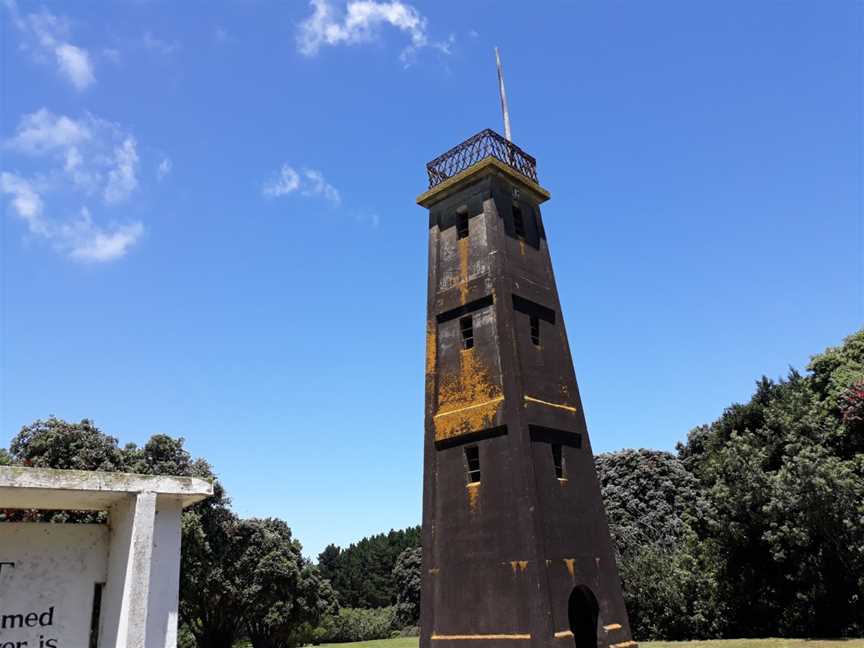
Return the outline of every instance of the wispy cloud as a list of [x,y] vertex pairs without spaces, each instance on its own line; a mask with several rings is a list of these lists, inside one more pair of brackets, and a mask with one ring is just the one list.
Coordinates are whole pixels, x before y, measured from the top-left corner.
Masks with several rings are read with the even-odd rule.
[[298,49],[303,54],[310,57],[317,55],[322,46],[352,45],[371,42],[377,39],[381,26],[389,26],[407,34],[411,42],[401,51],[400,58],[407,66],[419,50],[429,45],[449,54],[449,42],[430,42],[427,32],[427,20],[414,7],[399,0],[384,1],[366,0],[349,0],[344,12],[336,12],[329,0],[311,0],[312,14],[300,24],[297,36]]
[[37,62],[54,62],[59,73],[79,91],[84,90],[96,81],[89,52],[85,49],[69,42],[69,27],[66,21],[43,8],[39,13],[20,14],[15,0],[3,0],[11,22],[23,36],[22,49],[29,51]]
[[58,252],[76,260],[94,262],[106,262],[122,257],[134,245],[144,232],[143,223],[134,222],[103,227],[94,223],[89,211],[86,207],[81,207],[78,217],[51,220],[45,217],[42,199],[30,180],[9,172],[0,172],[0,193],[9,195],[13,212],[25,222],[30,233],[49,242]]
[[318,170],[309,168],[302,168],[299,172],[289,165],[284,163],[278,173],[264,184],[262,188],[262,193],[265,197],[274,198],[297,192],[306,197],[321,197],[334,206],[341,204],[341,196],[338,190],[331,184],[326,181],[322,172]]
[[284,164],[277,175],[273,178],[265,183],[262,189],[262,194],[269,197],[277,197],[291,193],[297,190],[300,185],[300,179],[299,175],[293,168],[286,164]]
[[55,173],[60,169],[76,185],[88,194],[101,193],[105,204],[123,203],[137,187],[138,154],[136,138],[116,124],[89,114],[80,119],[55,114],[44,107],[22,117],[14,135],[4,143],[4,147],[29,157],[42,158],[55,162],[53,169]]
[[[9,196],[11,211],[26,223],[30,234],[45,239],[59,252],[71,258],[83,261],[103,262],[122,257],[144,232],[143,224],[138,222],[99,224],[94,220],[89,207],[81,202],[96,200],[108,208],[127,202],[137,189],[139,160],[136,138],[116,124],[89,114],[79,119],[53,113],[44,108],[22,117],[14,134],[2,144],[7,152],[42,164],[42,170],[28,177],[17,172],[3,171],[0,175],[0,193]],[[56,199],[53,209],[58,216],[52,218],[46,215],[45,203],[48,196]]]
[[173,163],[169,157],[163,157],[159,164],[157,168],[157,178],[161,181],[170,174],[173,169]]
[[302,194],[308,196],[318,196],[322,197],[333,205],[339,205],[341,202],[341,197],[339,191],[325,180],[323,175],[320,171],[313,169],[303,169],[303,185]]
[[160,54],[164,56],[170,55],[179,50],[180,46],[179,42],[175,40],[171,42],[158,38],[151,31],[145,31],[140,41],[142,46],[146,49]]

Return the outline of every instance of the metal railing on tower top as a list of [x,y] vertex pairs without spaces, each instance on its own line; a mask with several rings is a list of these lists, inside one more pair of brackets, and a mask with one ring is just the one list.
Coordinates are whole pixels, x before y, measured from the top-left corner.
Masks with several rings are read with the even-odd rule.
[[493,157],[532,181],[537,182],[536,159],[491,129],[485,129],[426,164],[430,189],[488,157]]

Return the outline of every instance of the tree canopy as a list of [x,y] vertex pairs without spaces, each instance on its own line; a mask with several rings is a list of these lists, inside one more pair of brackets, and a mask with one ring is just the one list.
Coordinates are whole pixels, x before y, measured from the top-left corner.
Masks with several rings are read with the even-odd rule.
[[864,331],[859,331],[835,348],[813,357],[804,374],[792,369],[783,380],[760,379],[749,402],[729,406],[716,421],[693,429],[674,455],[655,451],[629,450],[598,456],[597,467],[610,526],[617,545],[620,570],[634,633],[641,640],[757,636],[855,636],[864,632],[864,401]]
[[330,579],[337,594],[341,606],[356,608],[375,608],[393,605],[397,603],[397,586],[393,573],[398,558],[405,549],[420,547],[420,526],[401,530],[393,530],[389,532],[366,537],[344,549],[330,545],[319,556],[318,565],[324,575]]

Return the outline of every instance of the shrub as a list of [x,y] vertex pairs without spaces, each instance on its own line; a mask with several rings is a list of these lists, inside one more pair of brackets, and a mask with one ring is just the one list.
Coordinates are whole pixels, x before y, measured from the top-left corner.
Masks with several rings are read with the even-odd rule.
[[393,632],[399,630],[396,621],[396,610],[394,606],[369,609],[357,608],[343,608],[339,610],[338,614],[326,616],[313,636],[316,643],[341,643],[373,640],[390,638]]

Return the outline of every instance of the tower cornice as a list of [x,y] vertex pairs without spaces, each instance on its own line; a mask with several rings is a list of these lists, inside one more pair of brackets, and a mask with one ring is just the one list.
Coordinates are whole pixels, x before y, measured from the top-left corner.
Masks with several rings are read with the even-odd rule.
[[524,190],[533,194],[538,205],[551,198],[550,192],[532,180],[514,170],[509,166],[492,156],[483,159],[455,175],[450,177],[418,196],[416,200],[417,204],[427,208],[462,190],[466,186],[486,175],[497,173],[504,175]]

